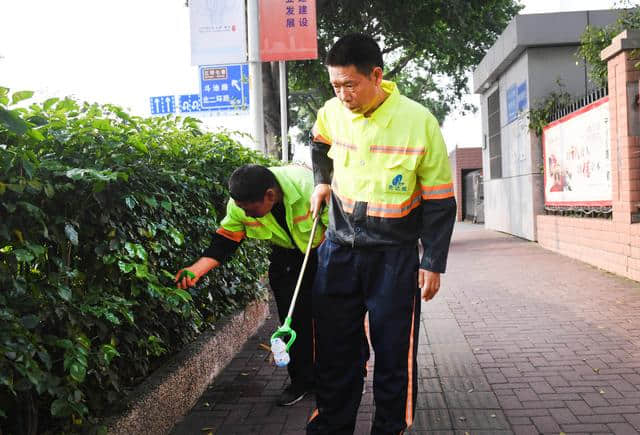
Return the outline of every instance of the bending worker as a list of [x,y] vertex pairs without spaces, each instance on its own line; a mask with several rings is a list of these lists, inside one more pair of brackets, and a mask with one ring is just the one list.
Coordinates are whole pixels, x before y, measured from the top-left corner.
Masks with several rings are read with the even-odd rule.
[[[325,241],[318,250],[319,265],[313,290],[313,310],[316,323],[316,408],[307,426],[307,434],[353,434],[362,390],[362,361],[358,345],[364,337],[363,317],[368,310],[370,339],[375,355],[373,387],[376,413],[371,434],[398,434],[412,424],[417,394],[417,360],[421,299],[428,302],[440,289],[440,274],[444,272],[456,213],[456,207],[447,152],[437,120],[425,107],[401,95],[394,83],[383,80],[383,62],[380,49],[372,37],[354,33],[338,40],[326,55],[326,65],[336,97],[326,102],[319,111],[312,133],[312,160],[316,186],[311,201],[314,214],[323,202],[330,202],[329,223]],[[418,238],[425,251],[420,262],[418,254]]]
[[[225,261],[246,237],[271,241],[273,248],[270,256],[269,279],[275,298],[281,324],[286,317],[312,229],[313,220],[310,211],[309,199],[313,190],[313,177],[310,170],[299,166],[272,167],[268,168],[258,165],[247,165],[234,170],[229,181],[230,199],[227,205],[227,213],[213,237],[211,244],[200,259],[186,269],[195,274],[195,278],[184,277],[177,285],[182,289],[195,285],[202,276]],[[277,402],[281,406],[293,405],[313,389],[313,367],[311,291],[317,265],[316,249],[311,250],[290,326],[297,332],[297,338],[290,350],[290,362],[287,367],[291,383],[281,394]],[[325,211],[318,224],[313,243],[314,248],[321,243],[328,218]],[[177,282],[184,269],[175,276]]]

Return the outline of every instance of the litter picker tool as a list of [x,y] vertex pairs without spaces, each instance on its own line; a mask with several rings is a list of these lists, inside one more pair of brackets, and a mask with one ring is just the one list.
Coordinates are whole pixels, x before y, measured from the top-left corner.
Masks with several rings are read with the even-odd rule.
[[283,324],[271,335],[271,349],[274,355],[274,359],[277,365],[281,367],[287,365],[290,359],[288,353],[296,338],[296,332],[291,328],[292,316],[305,271],[308,259],[312,246],[317,226],[321,213],[318,213],[314,220],[309,240],[295,289],[291,301],[288,312]]

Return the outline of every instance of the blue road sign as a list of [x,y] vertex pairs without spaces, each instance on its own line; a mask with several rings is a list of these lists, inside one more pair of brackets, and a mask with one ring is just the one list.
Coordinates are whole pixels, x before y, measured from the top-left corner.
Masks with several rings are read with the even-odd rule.
[[201,104],[201,99],[199,94],[188,94],[186,95],[180,95],[178,102],[178,108],[181,113],[187,113],[200,112],[203,110]]
[[249,101],[248,64],[238,64],[236,65],[202,66],[200,68],[201,107],[205,110],[248,110]]
[[162,96],[150,97],[151,115],[162,115],[166,114],[175,113],[175,99],[173,95],[169,96]]

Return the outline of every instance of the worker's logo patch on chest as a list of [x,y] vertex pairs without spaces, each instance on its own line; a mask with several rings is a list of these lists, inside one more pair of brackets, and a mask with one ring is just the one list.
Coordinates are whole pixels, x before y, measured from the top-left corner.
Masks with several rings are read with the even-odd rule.
[[388,186],[388,190],[394,192],[405,192],[407,191],[407,187],[403,180],[403,178],[402,174],[398,174],[393,177],[393,178]]

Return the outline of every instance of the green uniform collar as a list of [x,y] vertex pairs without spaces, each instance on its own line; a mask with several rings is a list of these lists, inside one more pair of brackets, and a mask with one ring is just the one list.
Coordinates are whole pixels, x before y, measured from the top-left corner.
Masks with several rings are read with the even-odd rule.
[[[368,119],[376,123],[381,127],[387,127],[394,113],[398,101],[401,95],[395,83],[390,81],[382,80],[381,87],[385,93],[390,94],[387,98],[371,115]],[[342,106],[347,114],[351,121],[355,121],[359,119],[364,118],[363,114],[351,112],[346,107]]]
[[284,172],[281,167],[270,167],[269,169],[275,176],[278,183],[283,194],[283,202],[284,202],[290,205],[298,201],[302,197],[296,186],[288,177],[284,175]]

